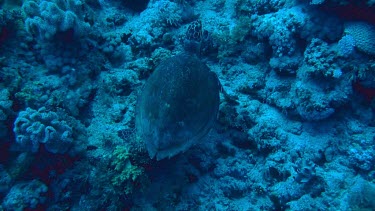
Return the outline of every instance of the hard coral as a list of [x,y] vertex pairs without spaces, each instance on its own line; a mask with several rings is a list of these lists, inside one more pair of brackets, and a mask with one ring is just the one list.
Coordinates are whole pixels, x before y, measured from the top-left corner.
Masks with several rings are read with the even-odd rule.
[[345,25],[345,33],[352,36],[353,37],[355,41],[355,45],[358,49],[359,50],[369,55],[374,56],[375,56],[375,26],[367,23],[365,22],[350,22]]
[[28,208],[35,209],[36,209],[38,204],[43,203],[44,203],[46,198],[43,195],[47,192],[48,188],[46,185],[41,182],[37,180],[33,180],[29,182],[23,182],[19,183],[12,187],[8,194],[7,195],[4,199],[2,205],[5,210],[24,210]]

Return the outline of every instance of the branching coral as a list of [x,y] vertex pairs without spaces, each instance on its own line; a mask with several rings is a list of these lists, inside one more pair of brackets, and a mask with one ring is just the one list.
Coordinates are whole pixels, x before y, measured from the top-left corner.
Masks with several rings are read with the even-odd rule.
[[141,166],[133,165],[131,161],[131,157],[134,156],[129,151],[127,147],[122,146],[118,146],[114,151],[113,155],[114,159],[111,164],[115,172],[115,173],[111,181],[114,186],[119,189],[123,191],[127,195],[133,193],[136,188],[143,187],[147,182],[147,177],[145,174],[145,170]]

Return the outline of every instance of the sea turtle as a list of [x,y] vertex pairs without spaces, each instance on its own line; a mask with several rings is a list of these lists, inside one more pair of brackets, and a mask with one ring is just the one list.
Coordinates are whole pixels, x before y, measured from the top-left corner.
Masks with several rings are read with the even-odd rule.
[[219,94],[221,87],[218,79],[215,73],[211,72],[207,65],[200,61],[195,55],[185,53],[167,59],[159,64],[149,78],[143,88],[142,93],[138,96],[136,118],[136,133],[144,142],[151,158],[155,157],[159,160],[175,155],[186,150],[201,140],[209,131],[214,123],[218,113],[220,99]]

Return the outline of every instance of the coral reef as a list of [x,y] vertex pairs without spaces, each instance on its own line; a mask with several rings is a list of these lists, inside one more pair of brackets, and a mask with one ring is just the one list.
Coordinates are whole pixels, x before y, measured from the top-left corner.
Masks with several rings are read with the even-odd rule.
[[37,180],[33,180],[29,182],[22,182],[17,184],[13,186],[7,195],[4,199],[2,206],[5,210],[22,210],[28,208],[36,209],[39,204],[43,204],[44,203],[46,199],[46,198],[42,196],[47,192],[48,188],[46,185],[41,182]]
[[375,38],[375,28],[373,25],[363,22],[350,22],[345,25],[345,28],[344,33],[345,33],[352,36],[355,42],[355,47],[356,45],[357,49],[367,54],[374,56],[375,54],[375,41],[374,36]]
[[[145,173],[145,169],[132,163],[131,159],[137,159],[128,149],[127,147],[116,147],[113,154],[114,158],[113,162],[111,164],[116,172],[111,180],[114,187],[116,187],[121,192],[126,195],[132,194],[136,190],[134,189],[140,190],[140,188],[145,188],[141,186],[146,185],[148,179]],[[139,160],[137,162],[139,166],[142,162]]]
[[28,32],[36,36],[40,39],[51,39],[58,33],[67,32],[70,30],[72,30],[73,35],[78,37],[83,35],[87,33],[89,26],[89,24],[83,21],[84,15],[84,11],[81,9],[84,8],[84,3],[81,1],[72,0],[66,1],[37,1],[29,0],[25,1],[22,7],[24,12],[27,16],[25,23],[25,27]]
[[13,102],[9,99],[10,95],[8,90],[6,89],[2,89],[0,92],[0,133],[0,137],[5,137],[7,134],[7,128],[6,121],[9,117],[9,116],[12,112],[11,113],[11,109]]
[[375,100],[374,31],[375,25],[374,0],[345,1],[339,0],[130,0],[1,0],[0,8],[0,210],[374,210],[375,180]]
[[16,136],[16,141],[17,145],[14,147],[24,151],[38,152],[40,144],[43,144],[47,151],[54,153],[65,153],[72,147],[73,143],[73,131],[72,126],[70,126],[68,122],[62,119],[63,113],[58,113],[50,111],[43,107],[35,111],[34,109],[28,108],[24,111],[20,111],[18,116],[14,123],[14,132]]

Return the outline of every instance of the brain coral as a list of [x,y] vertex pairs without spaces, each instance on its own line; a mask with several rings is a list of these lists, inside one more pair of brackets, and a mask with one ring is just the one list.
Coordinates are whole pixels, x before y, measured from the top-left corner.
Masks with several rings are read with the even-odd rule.
[[363,22],[350,22],[345,25],[345,33],[350,35],[354,38],[356,47],[361,51],[365,53],[370,55],[375,56],[375,28],[373,25]]
[[158,66],[150,77],[145,85],[142,93],[138,98],[136,120],[137,135],[145,142],[150,157],[155,157],[159,160],[167,157],[171,157],[186,150],[205,136],[211,128],[218,113],[220,85],[216,75],[204,64],[194,56],[183,54],[167,59]]

